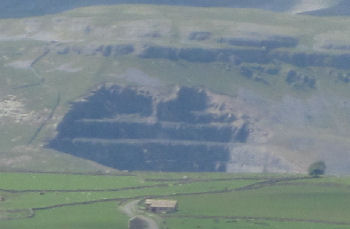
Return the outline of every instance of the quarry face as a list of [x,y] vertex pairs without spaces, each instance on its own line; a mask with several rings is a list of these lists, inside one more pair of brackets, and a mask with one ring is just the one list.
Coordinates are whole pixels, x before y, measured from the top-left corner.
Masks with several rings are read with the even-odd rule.
[[265,166],[282,170],[288,169],[280,159],[276,158],[266,163],[259,164],[254,153],[247,153],[237,152],[238,146],[247,143],[254,126],[249,117],[233,109],[234,101],[226,96],[215,94],[201,88],[181,87],[175,87],[168,93],[162,94],[154,88],[136,87],[124,87],[116,85],[103,85],[82,100],[72,104],[71,108],[57,128],[57,137],[50,142],[49,147],[76,156],[95,161],[101,164],[121,170],[187,171],[227,171],[244,167],[244,169],[259,170]]

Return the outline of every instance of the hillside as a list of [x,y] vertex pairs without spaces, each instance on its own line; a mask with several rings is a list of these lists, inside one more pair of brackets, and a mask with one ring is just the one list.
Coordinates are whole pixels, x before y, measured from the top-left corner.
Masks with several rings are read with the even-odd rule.
[[[275,13],[258,9],[206,8],[175,6],[129,5],[93,6],[41,17],[0,19],[0,70],[0,81],[1,169],[86,171],[119,169],[132,170],[147,169],[180,171],[277,172],[304,172],[309,164],[316,160],[326,160],[329,173],[349,173],[349,120],[350,44],[348,40],[350,18],[316,17],[301,15]],[[128,162],[138,160],[131,166],[114,164],[121,159]],[[181,158],[188,164],[181,170]],[[94,163],[70,155],[91,159]],[[124,109],[123,106],[136,108],[132,110]],[[117,155],[112,161],[110,154]]]
[[330,7],[325,8],[317,10],[310,12],[308,12],[308,14],[318,16],[349,16],[350,14],[350,5],[349,1],[343,0],[341,1],[340,1],[336,4]]
[[11,18],[35,16],[58,13],[69,10],[81,7],[100,5],[133,4],[169,5],[182,6],[205,7],[220,7],[243,8],[253,8],[281,12],[303,13],[324,16],[349,15],[347,0],[292,0],[288,1],[282,0],[247,0],[243,1],[239,0],[170,0],[73,0],[53,0],[49,1],[45,0],[20,1],[8,0],[2,0],[0,3],[0,18]]

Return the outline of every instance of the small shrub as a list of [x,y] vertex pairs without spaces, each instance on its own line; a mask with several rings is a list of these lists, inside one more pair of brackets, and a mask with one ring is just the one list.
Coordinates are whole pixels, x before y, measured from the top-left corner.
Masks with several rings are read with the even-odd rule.
[[325,162],[321,161],[316,162],[312,163],[309,167],[308,172],[310,176],[317,177],[321,175],[325,174],[326,169],[326,165]]

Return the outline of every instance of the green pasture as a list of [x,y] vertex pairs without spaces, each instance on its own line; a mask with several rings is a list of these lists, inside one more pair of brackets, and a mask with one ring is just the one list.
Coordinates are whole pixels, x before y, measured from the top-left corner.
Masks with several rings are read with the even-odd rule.
[[305,184],[313,184],[321,186],[326,186],[330,187],[335,186],[342,186],[346,188],[350,188],[350,177],[346,176],[330,176],[326,177],[322,177],[318,179],[314,179],[306,181],[299,181],[301,182],[295,181],[289,183],[293,184],[295,183],[300,184],[298,183]]
[[[215,173],[152,173],[127,173],[116,175],[39,174],[35,173],[0,173],[0,195],[3,199],[0,203],[0,228],[9,229],[30,229],[45,228],[49,229],[62,228],[68,229],[91,228],[127,228],[128,217],[120,210],[120,206],[125,204],[132,200],[142,200],[146,198],[164,198],[175,199],[179,201],[179,207],[177,213],[157,214],[160,229],[190,229],[194,228],[211,229],[241,228],[246,229],[345,229],[350,228],[350,189],[348,185],[349,177],[326,177],[311,179],[306,179],[300,176],[288,176],[278,174],[246,175]],[[140,214],[150,215],[145,212]],[[139,207],[141,213],[143,208]]]
[[[33,190],[29,192],[10,192],[2,191],[0,193],[6,200],[1,206],[6,209],[10,209],[12,210],[24,208],[37,208],[48,207],[60,204],[82,203],[88,201],[113,201],[116,199],[136,199],[154,196],[173,196],[187,194],[192,194],[210,192],[219,192],[231,190],[254,183],[255,180],[214,181],[195,181],[182,183],[174,182],[170,182],[164,183],[159,186],[153,182],[149,182],[143,183],[144,187],[139,184],[127,186],[128,183],[120,184],[119,189],[112,190],[117,187],[113,183],[123,182],[117,178],[114,180],[110,179],[111,184],[110,187],[103,186],[99,187],[98,182],[94,183],[94,179],[90,179],[92,181],[84,180],[95,187],[93,190],[86,190],[77,183],[77,187],[70,189],[55,190],[47,191],[47,189],[41,190]],[[64,186],[64,181],[60,183]],[[24,189],[18,189],[19,191]]]
[[166,227],[170,229],[193,229],[197,228],[204,229],[230,229],[234,228],[245,229],[308,229],[345,229],[350,227],[346,225],[337,225],[317,223],[307,222],[280,222],[265,220],[241,219],[228,219],[218,217],[218,218],[207,219],[189,218],[166,218],[163,224]]
[[[132,187],[141,186],[145,185],[144,180],[138,176],[132,175],[112,175],[108,176],[92,175],[77,175],[67,174],[23,173],[0,173],[0,187],[5,189],[16,190],[68,190],[95,189],[99,190],[104,189],[114,189],[126,187]],[[156,183],[154,182],[148,182],[148,186]]]
[[11,220],[0,220],[0,227],[4,229],[36,229],[40,228],[53,229],[95,229],[100,228],[113,229],[117,228],[126,229],[127,227],[128,218],[118,211],[118,202],[112,202],[108,203],[100,203],[82,206],[73,206],[40,211],[36,211],[34,217],[30,218]]
[[350,189],[337,187],[324,187],[314,186],[306,183],[304,186],[296,185],[280,185],[265,187],[260,189],[234,192],[227,193],[219,195],[212,194],[195,197],[178,197],[180,209],[176,214],[183,215],[229,217],[241,217],[280,218],[302,220],[313,220],[350,223],[349,217],[350,207]]

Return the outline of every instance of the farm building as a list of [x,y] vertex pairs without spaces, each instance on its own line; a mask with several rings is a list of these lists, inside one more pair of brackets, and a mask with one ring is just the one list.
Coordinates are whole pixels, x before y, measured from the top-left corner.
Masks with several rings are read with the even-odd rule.
[[176,211],[178,205],[176,200],[169,200],[151,199],[146,199],[145,201],[146,209],[153,212],[160,213],[167,213]]

